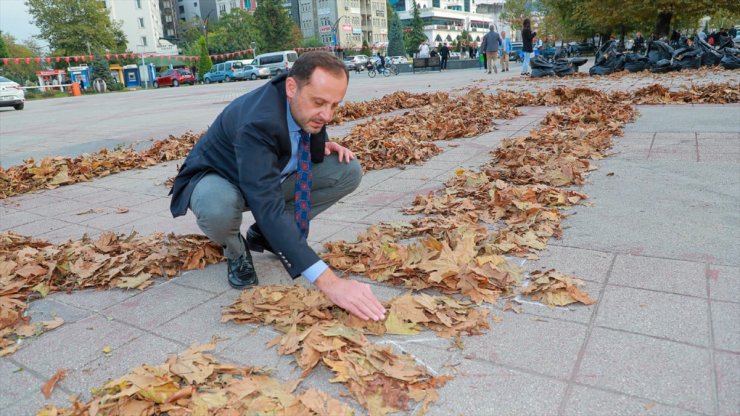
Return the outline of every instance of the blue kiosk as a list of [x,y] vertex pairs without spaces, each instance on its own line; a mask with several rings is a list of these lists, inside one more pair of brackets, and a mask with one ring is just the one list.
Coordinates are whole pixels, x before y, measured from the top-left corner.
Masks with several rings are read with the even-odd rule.
[[123,68],[124,85],[128,88],[133,88],[141,86],[141,80],[139,72],[139,67],[133,63],[129,65],[125,65]]

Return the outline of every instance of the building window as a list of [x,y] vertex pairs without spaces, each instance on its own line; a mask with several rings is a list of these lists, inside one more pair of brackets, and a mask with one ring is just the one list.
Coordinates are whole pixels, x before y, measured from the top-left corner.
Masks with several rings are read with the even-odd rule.
[[222,4],[219,5],[219,12],[221,13],[225,13],[226,11],[226,5],[222,3]]
[[194,2],[193,5],[194,7],[198,7],[198,3],[196,2]]
[[144,36],[142,36],[141,39],[142,46],[147,46],[147,38]]
[[138,20],[139,28],[143,28],[145,27],[144,24],[144,19],[142,18],[138,18]]
[[230,7],[231,9],[235,9],[237,7],[236,2],[237,1],[233,0],[230,3]]
[[[185,13],[184,6],[181,5],[178,7],[179,11],[180,14],[184,14]],[[184,21],[186,20],[184,19],[180,19]]]
[[135,0],[136,4],[136,8],[139,9],[143,8],[142,7],[141,2],[141,0]]

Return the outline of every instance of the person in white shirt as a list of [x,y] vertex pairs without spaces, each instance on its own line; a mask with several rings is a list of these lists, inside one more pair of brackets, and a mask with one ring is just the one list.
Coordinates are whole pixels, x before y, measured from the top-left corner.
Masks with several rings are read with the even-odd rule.
[[420,45],[418,51],[419,49],[419,58],[429,58],[430,56],[430,50],[427,41],[423,41]]

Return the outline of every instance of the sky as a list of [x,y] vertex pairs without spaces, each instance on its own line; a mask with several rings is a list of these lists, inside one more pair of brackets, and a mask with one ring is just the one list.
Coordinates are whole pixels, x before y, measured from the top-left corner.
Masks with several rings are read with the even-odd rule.
[[[28,12],[27,7],[24,3],[24,0],[0,0],[0,31],[6,34],[10,34],[19,41],[23,41],[39,33],[36,27],[31,22],[31,17]],[[45,45],[45,42],[36,40],[42,45]]]

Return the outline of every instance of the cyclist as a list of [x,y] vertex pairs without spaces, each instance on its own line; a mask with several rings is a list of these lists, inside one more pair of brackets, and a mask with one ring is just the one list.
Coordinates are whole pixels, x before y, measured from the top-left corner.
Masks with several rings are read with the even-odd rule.
[[378,72],[382,72],[385,68],[385,57],[379,52],[378,51],[377,55],[379,59],[379,63],[378,68],[377,67]]

